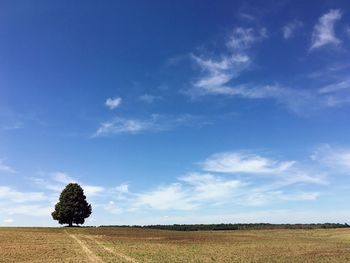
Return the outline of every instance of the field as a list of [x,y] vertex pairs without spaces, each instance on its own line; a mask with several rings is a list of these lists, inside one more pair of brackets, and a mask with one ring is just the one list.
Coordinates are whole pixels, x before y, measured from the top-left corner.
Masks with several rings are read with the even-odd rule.
[[255,230],[196,232],[180,232],[160,230],[128,228],[0,228],[0,262],[308,262],[350,262],[350,229],[285,230]]

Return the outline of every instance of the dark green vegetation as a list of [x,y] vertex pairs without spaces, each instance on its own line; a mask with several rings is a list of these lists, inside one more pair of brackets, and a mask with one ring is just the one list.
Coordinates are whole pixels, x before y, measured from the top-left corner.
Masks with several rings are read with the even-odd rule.
[[258,223],[253,223],[251,224],[185,224],[163,225],[156,225],[136,226],[138,225],[130,226],[125,225],[121,226],[100,226],[103,227],[130,227],[134,228],[157,229],[163,230],[186,231],[206,231],[229,230],[248,230],[271,229],[319,229],[342,228],[346,228],[350,227],[348,224],[331,223],[315,224],[280,224]]
[[86,197],[83,190],[79,184],[73,183],[69,183],[65,188],[60,195],[59,202],[55,206],[55,210],[52,214],[53,219],[56,220],[61,224],[67,224],[71,227],[73,224],[82,224],[85,222],[85,218],[89,217],[92,211],[91,205],[86,201]]

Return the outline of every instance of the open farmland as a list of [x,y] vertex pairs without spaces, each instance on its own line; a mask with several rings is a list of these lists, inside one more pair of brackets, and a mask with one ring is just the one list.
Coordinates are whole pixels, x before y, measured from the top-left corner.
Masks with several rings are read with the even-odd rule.
[[0,262],[350,262],[350,229],[285,230],[258,230],[195,232],[180,232],[160,230],[124,228],[0,228]]

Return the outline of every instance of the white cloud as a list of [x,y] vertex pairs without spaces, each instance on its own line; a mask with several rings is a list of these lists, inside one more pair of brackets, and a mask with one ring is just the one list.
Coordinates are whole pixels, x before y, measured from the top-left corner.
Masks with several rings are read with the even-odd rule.
[[85,194],[89,197],[97,195],[105,191],[106,190],[104,187],[95,185],[89,185],[79,181],[71,177],[71,176],[64,172],[54,172],[47,175],[43,174],[46,178],[36,177],[29,178],[33,183],[43,188],[54,192],[57,194],[61,192],[67,184],[72,183],[78,183],[83,189]]
[[18,205],[2,207],[0,206],[2,212],[9,215],[25,215],[37,217],[48,217],[51,213],[53,211],[53,207],[52,206],[48,206],[37,204],[29,204],[27,205]]
[[103,208],[108,212],[114,214],[121,214],[124,210],[120,207],[116,205],[114,201],[109,201],[108,203],[103,205]]
[[84,192],[86,195],[91,197],[91,196],[99,194],[103,192],[104,190],[105,192],[105,188],[100,186],[86,185],[82,184],[81,187],[83,188]]
[[298,183],[313,184],[324,185],[328,185],[328,181],[326,180],[327,174],[322,171],[307,171],[307,169],[294,168],[292,169],[286,173],[283,174],[284,180],[279,184],[283,185],[287,185],[286,186]]
[[[200,54],[191,54],[191,60],[198,69],[198,76],[193,79],[189,88],[181,92],[194,99],[204,96],[224,96],[228,98],[240,98],[254,100],[273,100],[274,102],[283,106],[293,113],[303,116],[308,116],[313,113],[329,107],[335,107],[345,105],[350,103],[350,94],[335,94],[335,92],[347,92],[350,82],[346,79],[319,89],[300,87],[291,87],[275,82],[268,84],[256,84],[252,82],[247,82],[240,78],[243,74],[251,69],[254,64],[253,58],[250,54],[250,50],[256,42],[263,40],[267,35],[265,29],[242,28],[240,27],[235,29],[226,42],[226,49],[222,52],[216,54],[216,52],[203,52]],[[319,22],[314,29],[312,49],[331,43],[341,43],[334,35],[334,22],[341,18],[341,12],[338,10],[332,10],[320,18]],[[293,37],[294,33],[303,26],[302,22],[295,20],[283,27],[285,39]]]
[[281,197],[281,198],[290,201],[288,200],[295,201],[305,201],[303,200],[309,201],[316,200],[320,195],[320,193],[316,192],[300,192],[302,193],[298,193],[289,195],[288,194]]
[[293,20],[287,24],[282,28],[283,34],[284,39],[289,39],[293,37],[296,31],[302,27],[303,25],[303,23],[301,21],[297,20]]
[[225,44],[229,47],[226,52],[218,56],[192,55],[192,60],[201,71],[201,75],[193,81],[191,87],[183,93],[193,98],[197,98],[201,96],[216,95],[231,97],[237,97],[249,99],[271,99],[283,105],[293,112],[302,115],[306,114],[305,108],[312,110],[316,109],[324,103],[321,99],[311,92],[304,89],[293,89],[276,83],[268,85],[256,85],[253,83],[243,83],[236,84],[235,82],[239,76],[249,69],[251,64],[253,64],[252,59],[248,54],[248,49],[257,41],[266,37],[266,33],[249,28],[247,29],[238,28],[230,39],[232,39]]
[[345,104],[349,104],[350,102],[350,78],[346,78],[341,81],[330,84],[322,87],[318,90],[320,94],[324,95],[325,103],[326,101],[327,106],[332,107],[340,106]]
[[194,126],[198,125],[200,126],[208,124],[204,120],[203,122],[203,118],[198,116],[194,116],[186,114],[174,116],[157,114],[151,114],[148,118],[140,119],[128,119],[117,117],[110,121],[102,123],[95,133],[92,137],[97,137],[110,135],[123,134],[136,134],[144,132],[156,132],[170,130],[180,126]]
[[297,183],[310,184],[323,184],[323,182],[316,180],[313,176],[295,178],[292,172],[282,177],[275,177],[263,183],[255,184],[254,181],[243,181],[235,179],[228,179],[211,174],[205,173],[191,173],[185,176],[178,178],[178,181],[168,185],[159,187],[154,190],[139,194],[135,194],[136,198],[133,196],[128,200],[133,210],[139,210],[145,207],[156,210],[179,210],[186,211],[193,210],[200,211],[205,207],[215,207],[229,204],[233,204],[247,206],[264,206],[279,202],[300,201],[310,201],[315,200],[320,196],[320,192],[308,191],[291,191],[290,186]]
[[15,130],[22,128],[24,124],[23,123],[23,122],[18,121],[14,121],[8,124],[3,126],[2,129],[6,131],[10,131]]
[[245,206],[264,206],[282,202],[289,202],[310,201],[315,200],[322,194],[318,191],[310,191],[309,185],[313,185],[313,189],[319,189],[328,185],[326,172],[321,170],[306,166],[295,161],[282,161],[264,157],[256,154],[240,152],[226,152],[212,155],[199,164],[203,171],[190,173],[180,177],[166,185],[159,186],[152,190],[139,193],[134,193],[127,191],[123,197],[122,207],[118,207],[118,212],[121,208],[124,211],[139,211],[143,209],[159,210],[200,211],[204,208],[212,207],[212,208],[230,204]]
[[6,224],[10,224],[14,222],[15,221],[11,218],[7,218],[2,221]]
[[23,192],[17,191],[7,186],[0,186],[0,200],[4,200],[8,202],[17,203],[23,203],[40,201],[45,200],[47,199],[43,192]]
[[263,39],[267,37],[267,32],[265,28],[262,28],[258,30],[251,28],[247,28],[237,27],[239,28],[235,28],[229,37],[229,39],[226,44],[228,48],[236,50],[242,50],[250,48],[252,44]]
[[133,134],[146,130],[150,129],[151,126],[152,128],[152,123],[147,120],[146,121],[142,120],[134,119],[127,119],[116,117],[111,121],[102,123],[98,129],[95,134],[95,137],[105,135],[111,134],[115,134],[128,133]]
[[297,192],[287,193],[283,190],[279,189],[268,190],[264,191],[259,189],[251,189],[249,193],[244,197],[244,201],[247,205],[252,206],[261,206],[268,205],[275,202],[286,202],[293,201],[297,202],[302,201],[314,201],[320,196],[320,192]]
[[252,15],[248,13],[242,12],[240,14],[239,12],[239,17],[249,21],[254,21],[256,20],[255,16]]
[[36,216],[40,216],[49,215],[50,213],[49,209],[47,204],[50,202],[50,197],[43,192],[19,191],[8,186],[0,186],[0,210],[3,215],[9,215],[18,214]]
[[124,193],[128,193],[129,190],[127,189],[129,188],[128,184],[124,183],[120,185],[115,188],[117,192]]
[[350,36],[350,26],[346,26],[345,28],[345,32],[348,36],[349,38]]
[[14,169],[10,166],[6,164],[5,164],[3,159],[0,159],[0,172],[11,173],[16,173],[16,170]]
[[286,161],[284,162],[278,161],[252,154],[248,154],[237,152],[228,152],[222,153],[215,154],[210,157],[204,161],[201,165],[203,170],[211,172],[228,173],[267,173],[271,174],[276,173],[280,173],[286,171],[294,165],[295,161]]
[[235,92],[233,89],[226,86],[225,85],[234,78],[238,76],[240,72],[247,68],[250,63],[250,59],[247,55],[239,54],[235,55],[222,56],[219,60],[215,60],[211,58],[207,58],[207,59],[193,55],[192,54],[192,58],[196,63],[205,73],[203,76],[193,83],[194,88],[190,90],[190,94],[194,95],[219,94],[228,94],[232,93],[231,96]]
[[193,195],[192,197],[194,201],[195,200],[202,202],[208,200],[212,200],[223,201],[231,195],[234,190],[240,188],[243,184],[238,180],[225,180],[217,176],[210,174],[192,173],[184,177],[181,177],[180,180],[188,184],[193,188],[191,191]]
[[313,154],[311,156],[312,159],[321,163],[333,169],[333,171],[344,172],[350,172],[350,148],[336,146],[332,146],[328,144],[326,144],[317,148]]
[[350,79],[348,79],[335,83],[330,84],[326,86],[320,88],[319,91],[321,93],[331,93],[340,91],[348,89],[350,89]]
[[[202,79],[195,83],[194,84],[194,89],[191,89],[188,94],[192,96],[217,95],[224,95],[232,97],[239,97],[249,99],[273,99],[278,103],[283,105],[293,112],[299,114],[305,114],[305,108],[313,109],[321,106],[320,98],[315,97],[315,95],[306,91],[301,91],[282,86],[278,84],[259,86],[253,86],[250,84],[238,85],[234,86],[227,83],[232,80],[228,74],[224,73],[224,74],[213,76],[207,79]],[[210,84],[208,80],[212,80]]]
[[158,96],[153,95],[149,94],[145,94],[141,95],[137,98],[141,101],[146,103],[151,104],[156,100],[160,99],[160,97]]
[[56,172],[52,174],[53,180],[59,183],[66,184],[72,183],[76,183],[76,180],[71,177],[67,174],[63,172]]
[[177,210],[191,210],[197,207],[188,198],[188,193],[183,189],[182,185],[178,183],[175,183],[167,186],[158,187],[158,189],[148,192],[139,195],[135,202],[134,207],[137,208],[144,206],[160,210],[174,209]]
[[340,106],[349,104],[350,102],[350,95],[329,95],[328,97],[327,95],[325,99],[327,106],[332,107]]
[[122,98],[118,97],[114,97],[116,98],[107,98],[106,102],[105,103],[105,104],[108,108],[112,110],[118,107],[122,102]]
[[192,88],[185,93],[193,97],[211,94],[224,94],[235,95],[240,93],[240,88],[233,88],[227,85],[230,81],[238,77],[242,72],[248,68],[251,63],[251,59],[247,53],[247,50],[256,42],[266,37],[266,30],[264,29],[257,30],[250,28],[235,28],[226,43],[227,51],[216,57],[201,55],[191,55],[192,59],[202,72],[202,76],[193,82]]
[[179,210],[192,210],[197,209],[206,204],[209,205],[213,205],[217,203],[223,203],[232,202],[231,198],[236,194],[243,185],[239,180],[226,179],[211,174],[193,173],[179,178],[177,182],[165,186],[161,186],[154,190],[140,194],[136,194],[136,198],[133,202],[133,209],[139,209],[143,207],[147,207],[158,210],[166,210],[170,209]]
[[[180,177],[167,184],[139,192],[130,192],[127,182],[114,187],[106,187],[81,184],[87,195],[93,196],[93,207],[99,211],[105,211],[113,214],[136,213],[151,211],[163,211],[172,210],[182,213],[199,213],[208,209],[215,209],[222,208],[226,205],[243,207],[256,206],[266,206],[286,202],[306,202],[316,200],[323,193],[319,190],[326,185],[325,174],[310,170],[294,161],[283,161],[265,157],[258,154],[242,152],[228,152],[211,155],[201,163],[201,171],[190,173]],[[57,197],[58,191],[54,190],[55,198],[34,192],[29,193],[22,193],[6,187],[0,189],[0,209],[9,217],[14,214],[31,215],[36,216],[33,210],[37,209],[40,216],[49,216]],[[57,188],[60,192],[66,183],[76,180],[64,172],[48,173],[49,178],[37,181],[43,187],[51,191]],[[9,201],[8,196],[15,200],[28,200],[19,202]],[[256,175],[269,175],[264,177],[256,177]],[[312,184],[312,191],[308,186]]]
[[310,50],[311,50],[322,47],[322,46],[330,44],[337,45],[341,43],[341,42],[335,35],[334,28],[336,21],[341,19],[342,15],[341,11],[338,9],[332,9],[327,13],[320,17],[318,23],[315,25],[314,30],[312,34],[312,42]]

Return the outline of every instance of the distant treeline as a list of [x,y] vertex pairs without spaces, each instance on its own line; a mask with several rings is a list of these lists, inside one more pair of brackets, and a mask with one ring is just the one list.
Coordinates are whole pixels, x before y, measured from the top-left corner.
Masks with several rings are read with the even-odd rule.
[[144,226],[134,225],[103,225],[99,227],[123,227],[151,229],[169,230],[178,231],[208,231],[231,230],[248,230],[271,229],[319,229],[342,228],[346,228],[350,227],[347,223],[343,224],[337,223],[308,224],[280,224],[258,223],[253,223],[249,224],[185,224],[163,225],[148,225]]

